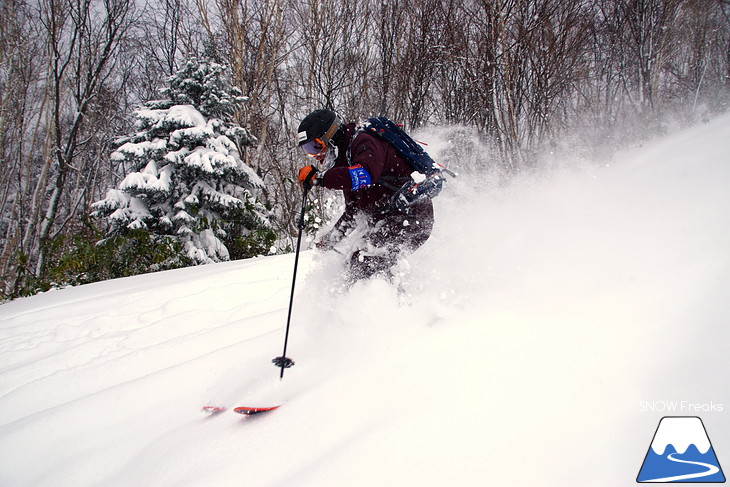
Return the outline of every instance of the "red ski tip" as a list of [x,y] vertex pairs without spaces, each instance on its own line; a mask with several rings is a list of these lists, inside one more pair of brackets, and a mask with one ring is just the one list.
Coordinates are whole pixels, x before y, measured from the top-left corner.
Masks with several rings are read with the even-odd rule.
[[214,406],[204,406],[201,411],[211,414],[216,414],[221,413],[227,410],[227,408],[226,407]]
[[279,405],[271,407],[235,407],[234,412],[245,415],[250,415],[257,414],[274,410],[280,407]]

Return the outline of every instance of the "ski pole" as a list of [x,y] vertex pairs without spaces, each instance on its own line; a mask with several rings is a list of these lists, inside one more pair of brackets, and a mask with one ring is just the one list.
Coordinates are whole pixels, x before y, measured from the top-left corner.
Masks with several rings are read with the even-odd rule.
[[304,220],[307,196],[312,184],[308,182],[303,183],[303,191],[302,206],[298,224],[298,234],[295,254],[295,258],[291,291],[286,328],[284,344],[282,356],[274,358],[272,361],[276,366],[281,368],[280,376],[280,380],[283,379],[284,370],[291,367],[296,363],[286,356],[288,341],[292,312],[295,288],[298,265],[300,249],[304,225]]

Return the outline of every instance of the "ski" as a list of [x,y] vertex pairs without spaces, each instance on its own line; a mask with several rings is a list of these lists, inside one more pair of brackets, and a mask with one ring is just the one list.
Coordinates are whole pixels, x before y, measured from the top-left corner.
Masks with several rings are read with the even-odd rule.
[[[274,405],[276,406],[262,407],[237,407],[233,409],[233,411],[240,414],[249,416],[251,415],[258,414],[271,411],[278,409],[281,405]],[[220,414],[228,410],[228,408],[223,406],[203,406],[202,411],[211,415],[215,415]]]
[[234,408],[234,412],[245,415],[251,415],[263,413],[271,411],[278,409],[280,405],[268,407],[238,407]]
[[203,406],[202,411],[211,415],[214,415],[219,414],[227,410],[227,408],[226,407],[218,406]]

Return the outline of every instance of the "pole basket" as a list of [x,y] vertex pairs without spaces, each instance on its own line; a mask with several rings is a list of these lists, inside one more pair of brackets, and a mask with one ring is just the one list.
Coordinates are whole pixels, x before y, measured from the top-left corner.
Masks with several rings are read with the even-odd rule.
[[288,368],[290,368],[295,365],[295,362],[291,359],[287,357],[281,356],[279,357],[275,357],[272,361],[272,362],[275,366],[283,369]]

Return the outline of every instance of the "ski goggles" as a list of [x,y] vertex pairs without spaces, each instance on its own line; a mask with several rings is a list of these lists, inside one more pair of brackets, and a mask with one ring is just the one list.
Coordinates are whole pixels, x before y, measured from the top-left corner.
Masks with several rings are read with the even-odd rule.
[[299,146],[306,155],[314,157],[322,157],[327,151],[327,146],[320,138],[315,138]]

